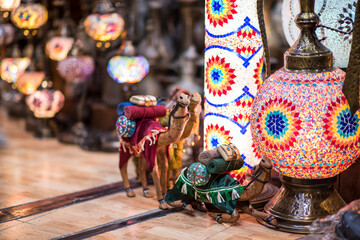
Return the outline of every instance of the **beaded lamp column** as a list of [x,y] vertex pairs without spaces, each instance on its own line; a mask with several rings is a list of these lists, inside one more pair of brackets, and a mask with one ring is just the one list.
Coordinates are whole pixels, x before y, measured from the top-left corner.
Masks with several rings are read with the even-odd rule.
[[265,211],[276,217],[280,230],[301,233],[309,233],[308,227],[315,219],[336,213],[345,203],[334,189],[336,176],[347,168],[356,160],[360,153],[360,119],[359,112],[352,116],[347,100],[342,92],[345,74],[342,70],[333,68],[333,59],[331,51],[321,44],[316,36],[315,30],[320,18],[314,13],[314,0],[300,0],[300,13],[295,20],[302,33],[295,43],[284,55],[285,67],[279,70],[269,77],[262,86],[255,100],[251,117],[251,130],[255,145],[260,154],[268,157],[272,161],[274,169],[280,173],[283,185],[279,191],[265,207]]
[[242,184],[246,178],[244,173],[251,172],[252,167],[258,163],[260,156],[254,150],[250,130],[250,121],[251,107],[256,94],[263,81],[264,59],[264,49],[262,35],[265,31],[259,28],[264,25],[259,24],[258,8],[262,11],[262,1],[252,0],[206,0],[205,5],[205,31],[205,106],[204,129],[204,146],[206,150],[213,149],[222,144],[235,144],[242,154],[244,161],[244,168],[230,173]]

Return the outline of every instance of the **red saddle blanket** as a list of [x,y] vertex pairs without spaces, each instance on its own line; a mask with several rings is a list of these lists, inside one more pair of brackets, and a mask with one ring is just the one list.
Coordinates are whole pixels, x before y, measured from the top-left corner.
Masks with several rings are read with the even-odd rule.
[[129,158],[133,155],[138,156],[143,154],[146,160],[148,167],[151,173],[155,163],[157,148],[157,140],[160,133],[168,131],[153,119],[140,119],[136,124],[136,129],[134,134],[131,138],[120,137],[119,156],[119,167],[121,168],[128,162]]

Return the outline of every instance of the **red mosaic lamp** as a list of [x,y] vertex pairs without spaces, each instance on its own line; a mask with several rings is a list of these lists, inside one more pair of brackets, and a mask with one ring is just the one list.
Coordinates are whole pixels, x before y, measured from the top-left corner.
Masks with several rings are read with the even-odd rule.
[[[300,0],[301,13],[296,18],[296,23],[301,30],[301,34],[293,46],[284,54],[285,66],[269,77],[262,85],[255,99],[252,110],[251,121],[252,136],[258,153],[271,159],[274,169],[279,172],[283,185],[279,191],[265,207],[265,211],[273,215],[278,222],[280,230],[299,233],[309,233],[308,227],[315,219],[336,213],[345,203],[334,188],[337,175],[349,167],[360,156],[360,114],[358,110],[353,116],[350,110],[348,102],[341,90],[345,79],[345,74],[342,70],[333,68],[333,57],[331,51],[322,45],[316,36],[315,31],[319,18],[314,12],[314,0]],[[267,223],[261,223],[270,227]]]
[[92,14],[87,17],[84,22],[85,30],[89,36],[95,40],[97,48],[108,48],[111,46],[111,42],[115,40],[120,36],[124,29],[125,23],[123,17],[119,14],[114,12],[115,10],[112,4],[109,0],[99,0]]

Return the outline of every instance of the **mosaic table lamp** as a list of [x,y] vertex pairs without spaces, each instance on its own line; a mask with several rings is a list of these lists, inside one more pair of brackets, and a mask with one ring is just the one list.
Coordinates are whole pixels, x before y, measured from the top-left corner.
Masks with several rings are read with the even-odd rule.
[[51,59],[55,61],[59,61],[64,60],[67,56],[73,45],[75,39],[68,37],[57,36],[52,38],[47,42],[45,47],[46,53],[49,57]]
[[35,36],[37,33],[37,29],[44,25],[48,18],[48,12],[45,6],[38,3],[34,3],[30,0],[24,2],[26,3],[21,3],[18,7],[11,12],[11,19],[15,26],[23,30],[25,36]]
[[[349,0],[333,1],[319,0],[315,2],[315,11],[319,17],[319,26],[316,31],[317,36],[321,39],[323,44],[333,52],[334,60],[334,67],[347,68],[349,60],[349,56],[352,42],[352,35],[354,19],[355,19],[356,0]],[[298,0],[284,0],[282,10],[282,21],[284,33],[287,41],[291,46],[297,39],[300,33],[300,31],[294,20],[300,11],[298,3]]]
[[0,68],[0,75],[3,80],[9,83],[15,83],[19,78],[25,71],[25,69],[29,66],[31,62],[29,58],[25,57],[26,58],[6,58],[1,61]]
[[337,175],[346,169],[360,156],[360,117],[359,112],[352,116],[347,100],[342,92],[346,72],[333,67],[332,52],[319,42],[315,33],[315,28],[319,21],[318,17],[314,12],[314,0],[300,0],[300,6],[301,12],[295,20],[302,32],[295,43],[284,55],[285,66],[273,74],[264,82],[256,96],[251,117],[251,130],[255,145],[259,155],[266,156],[272,161],[274,169],[279,172],[283,186],[270,202],[265,206],[265,210],[275,216],[279,224],[280,230],[301,233],[309,233],[308,227],[315,219],[336,213],[345,203],[334,188]]
[[114,8],[109,0],[100,0],[94,10],[94,13],[90,15],[86,18],[84,22],[85,30],[89,36],[95,40],[97,48],[110,48],[111,42],[119,37],[123,31],[125,23],[123,17],[119,14],[114,12]]
[[243,184],[245,180],[245,174],[252,172],[252,167],[259,163],[260,157],[254,150],[250,129],[250,121],[251,107],[257,92],[263,82],[264,62],[264,49],[262,33],[264,33],[258,12],[259,0],[205,0],[205,7],[205,84],[204,88],[205,96],[204,141],[205,150],[213,149],[222,144],[234,144],[240,151],[244,160],[243,168],[237,171],[232,171],[231,175]]

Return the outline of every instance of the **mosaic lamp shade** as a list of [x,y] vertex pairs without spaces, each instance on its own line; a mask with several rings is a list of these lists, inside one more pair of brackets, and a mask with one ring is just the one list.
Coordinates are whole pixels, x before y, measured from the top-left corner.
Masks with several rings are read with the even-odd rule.
[[58,69],[60,76],[62,76],[67,82],[72,83],[78,83],[85,82],[90,75],[94,72],[95,67],[93,58],[89,56],[71,56],[63,60],[58,63]]
[[[102,14],[96,13],[90,15],[86,18],[84,22],[85,30],[89,36],[98,42],[107,42],[108,44],[105,43],[105,47],[109,47],[110,43],[109,42],[114,40],[118,38],[124,29],[125,22],[121,15],[116,13],[108,13]],[[102,46],[102,44],[97,44],[97,46]]]
[[37,29],[44,25],[46,22],[48,18],[48,12],[45,6],[41,4],[35,3],[23,3],[25,4],[20,4],[20,6],[11,12],[11,19],[15,26],[21,29],[25,29],[30,30]]
[[[320,27],[317,28],[316,33],[319,39],[323,39],[322,43],[332,51],[334,56],[334,66],[341,68],[345,68],[348,66],[350,50],[351,49],[353,25],[355,17],[355,12],[357,1],[355,0],[327,1],[325,0],[315,1],[315,12],[319,15],[320,21]],[[282,23],[284,32],[286,39],[290,46],[296,41],[300,33],[299,29],[294,22],[295,18],[300,11],[298,0],[284,0],[282,10]],[[351,34],[343,34],[347,32]]]
[[109,74],[116,82],[121,83],[136,83],[141,81],[146,75],[149,71],[149,63],[145,57],[141,56],[134,57],[120,56],[114,56],[109,61],[107,69]]
[[288,72],[285,67],[274,73],[263,85],[255,100],[251,122],[252,134],[259,154],[268,156],[273,162],[274,169],[285,176],[297,178],[313,179],[330,178],[340,173],[349,167],[360,155],[360,113],[352,115],[347,101],[342,92],[342,87],[346,73],[339,69],[321,73],[300,73]]
[[64,104],[65,98],[63,94],[58,90],[49,89],[45,89],[37,90],[26,98],[26,103],[31,111],[34,113],[35,117],[40,118],[50,118],[54,117],[56,113],[60,111]]
[[204,144],[205,150],[213,149],[222,144],[234,144],[240,151],[244,160],[244,165],[242,169],[229,173],[243,185],[246,173],[251,173],[252,167],[259,163],[260,157],[254,151],[250,128],[250,119],[251,107],[256,94],[262,83],[263,69],[263,62],[264,48],[260,31],[261,19],[258,15],[257,8],[257,0],[205,0],[205,84],[204,89],[205,95]]
[[0,68],[0,72],[1,78],[5,81],[9,83],[15,83],[19,78],[25,71],[25,70],[30,64],[30,59],[25,57],[26,58],[6,58],[1,61]]
[[15,30],[12,24],[1,24],[0,27],[0,46],[5,46],[12,43],[14,40],[15,34]]
[[46,44],[45,51],[46,49],[46,53],[49,57],[51,59],[55,61],[59,61],[64,60],[67,56],[74,43],[74,39],[73,38],[65,37],[53,37],[53,38],[49,40]]
[[20,76],[18,80],[15,84],[16,88],[22,93],[26,95],[29,95],[35,92],[40,85],[43,80],[44,80],[45,76],[44,72],[25,72]]

